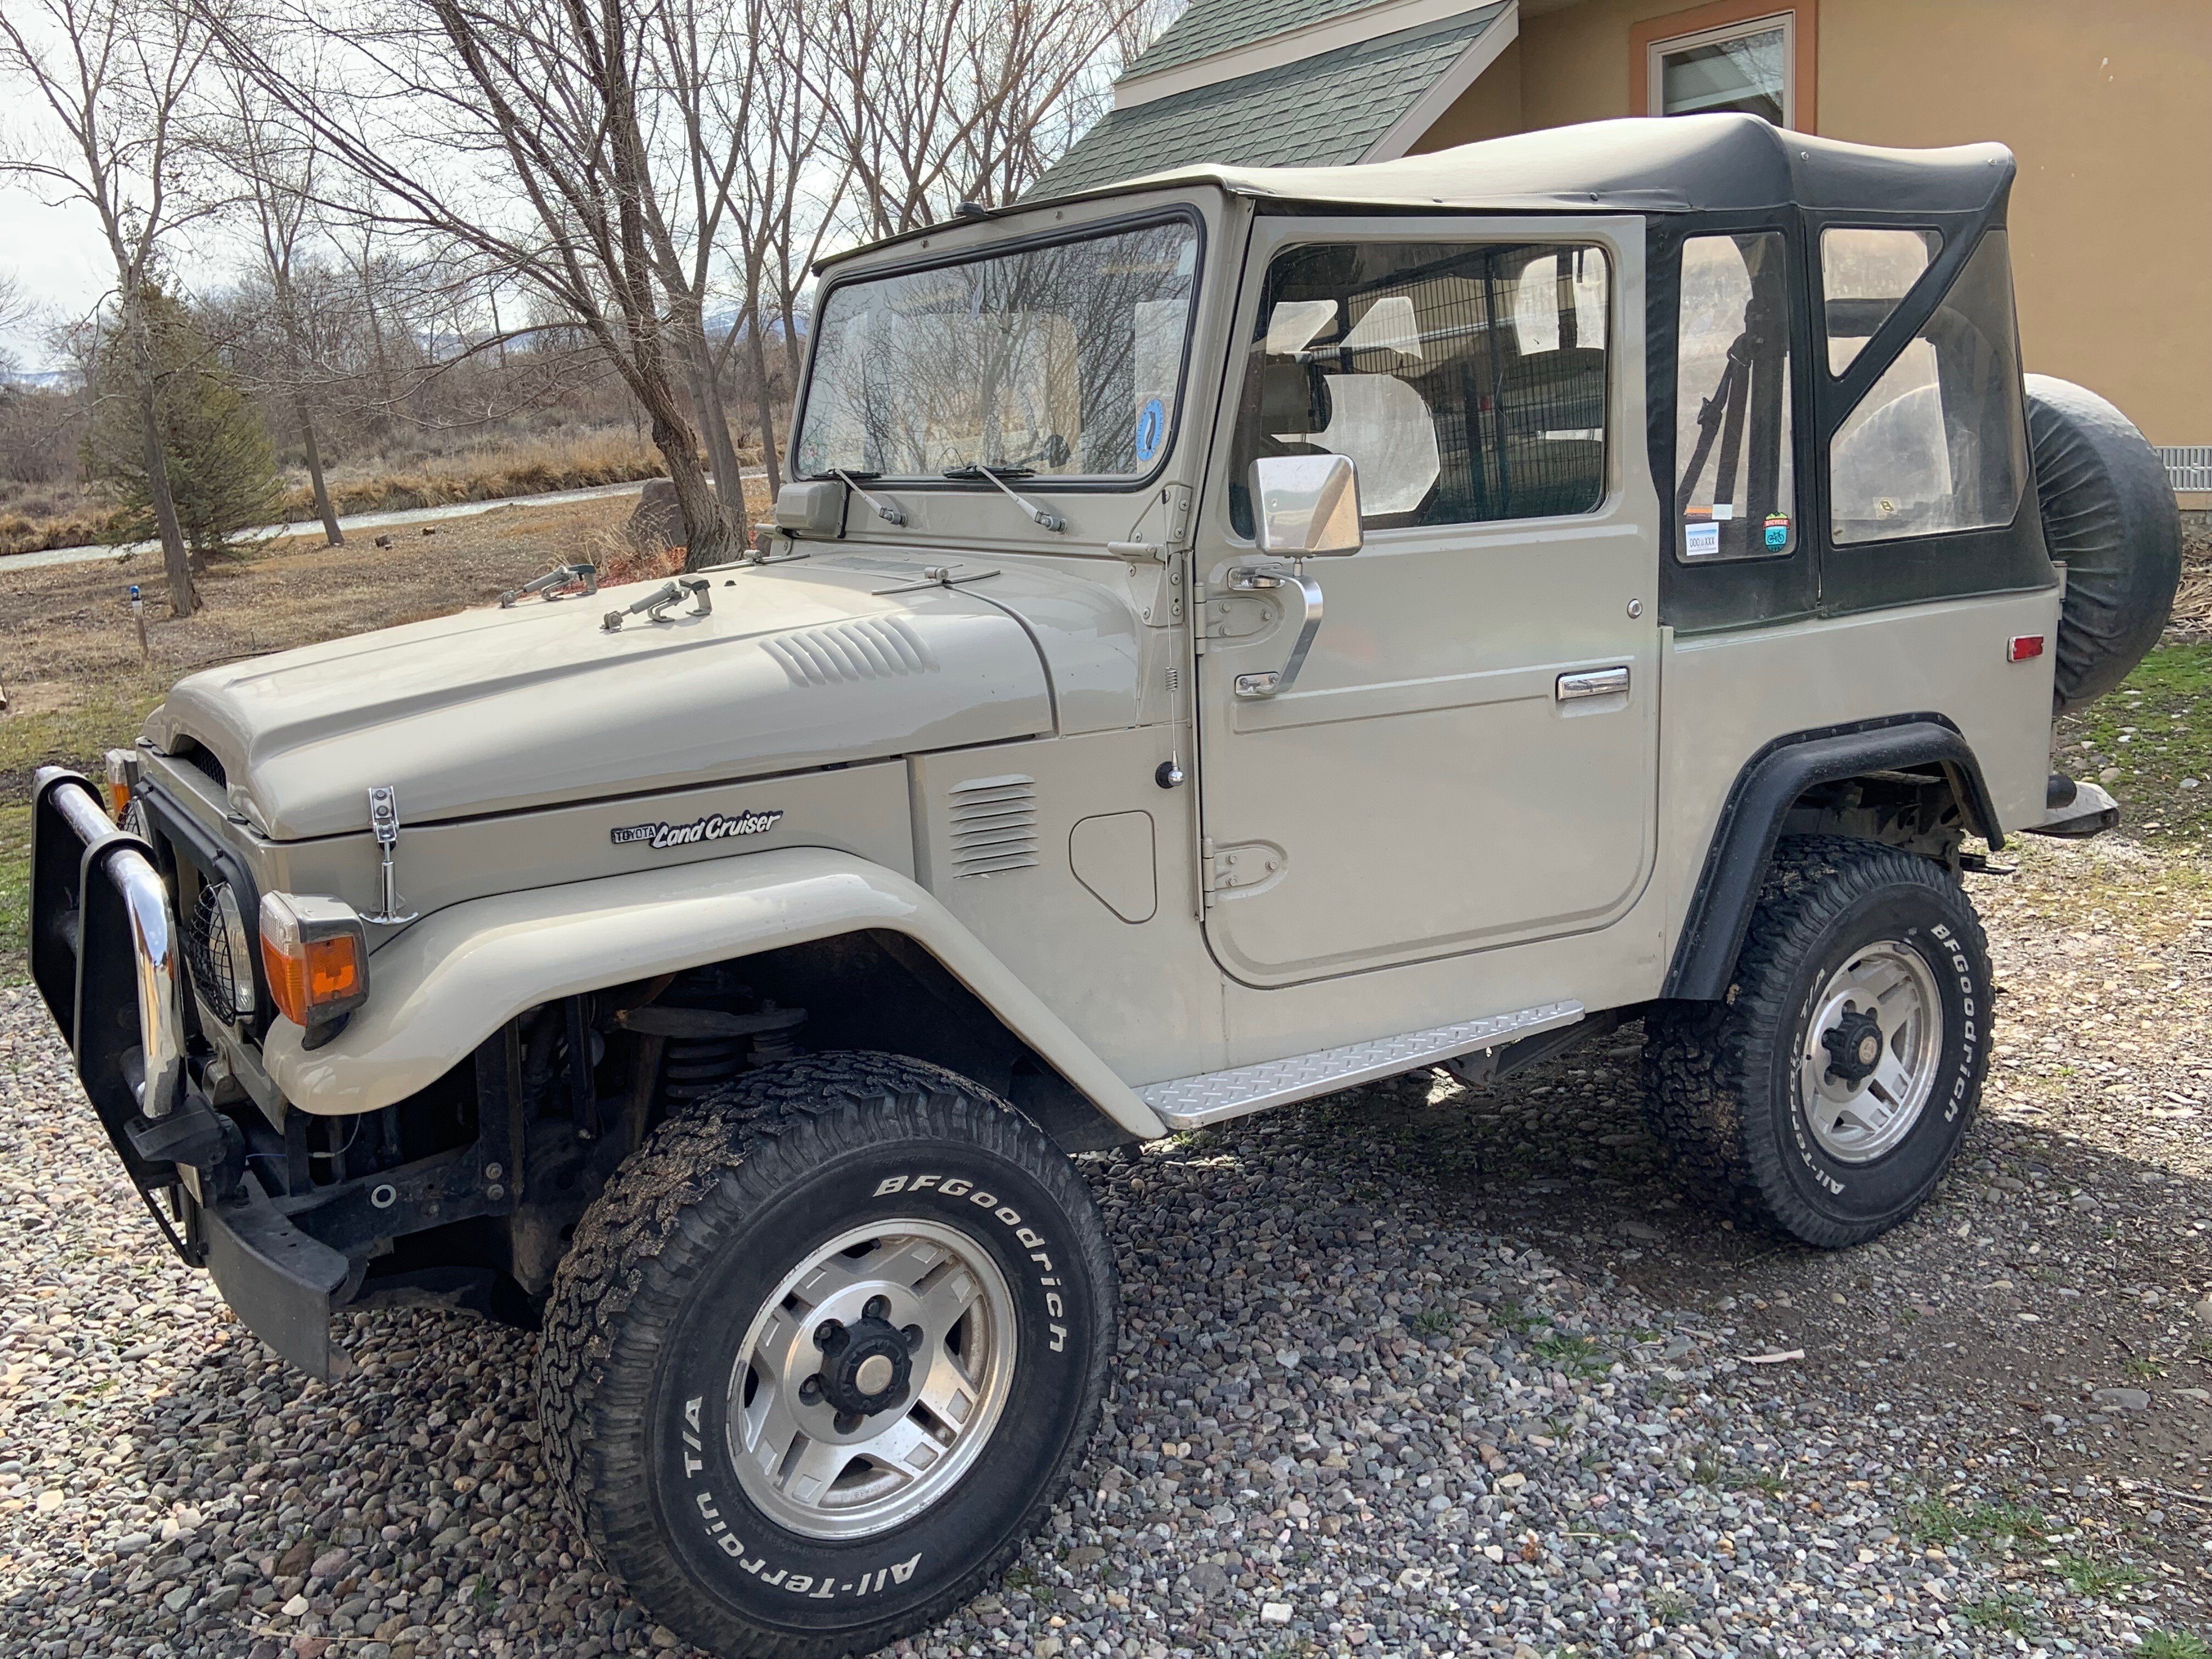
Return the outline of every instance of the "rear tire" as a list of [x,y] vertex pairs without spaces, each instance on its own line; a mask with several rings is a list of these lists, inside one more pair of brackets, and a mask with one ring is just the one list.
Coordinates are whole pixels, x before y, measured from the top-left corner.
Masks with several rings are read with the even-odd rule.
[[943,1617],[1004,1567],[1066,1483],[1097,1423],[1115,1340],[1115,1279],[1103,1228],[1084,1180],[1042,1133],[975,1083],[897,1055],[845,1054],[811,1056],[755,1073],[658,1130],[583,1218],[546,1310],[537,1394],[550,1459],[601,1560],[666,1625],[691,1642],[726,1656],[815,1659],[872,1650]]
[[1945,1174],[1975,1114],[1987,1062],[1990,983],[1984,934],[1962,888],[1936,863],[1893,848],[1841,837],[1785,839],[1771,865],[1723,1000],[1662,1004],[1646,1017],[1645,1118],[1687,1188],[1732,1214],[1824,1249],[1870,1240],[1910,1217]]

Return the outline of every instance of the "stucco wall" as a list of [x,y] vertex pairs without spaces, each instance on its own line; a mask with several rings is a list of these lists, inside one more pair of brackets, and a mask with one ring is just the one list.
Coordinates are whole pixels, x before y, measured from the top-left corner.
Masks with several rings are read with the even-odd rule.
[[[1924,147],[1994,138],[2012,147],[2021,163],[2009,222],[2027,367],[2079,381],[2112,398],[2158,444],[2212,443],[2212,3],[2182,0],[1820,0],[1818,18],[1818,131],[1864,143]],[[1630,112],[1632,26],[1682,9],[1675,0],[1583,0],[1522,19],[1516,45],[1437,122],[1423,149],[1514,131],[1625,115]]]

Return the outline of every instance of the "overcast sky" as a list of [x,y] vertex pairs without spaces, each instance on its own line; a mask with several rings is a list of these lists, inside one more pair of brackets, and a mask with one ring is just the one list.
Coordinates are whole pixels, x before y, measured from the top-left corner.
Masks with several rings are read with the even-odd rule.
[[[91,209],[79,203],[52,209],[18,186],[0,185],[0,270],[15,278],[27,296],[47,307],[55,320],[86,314],[112,284],[112,266]],[[15,356],[26,369],[49,367],[52,356],[35,322],[30,331],[0,336],[0,350]]]

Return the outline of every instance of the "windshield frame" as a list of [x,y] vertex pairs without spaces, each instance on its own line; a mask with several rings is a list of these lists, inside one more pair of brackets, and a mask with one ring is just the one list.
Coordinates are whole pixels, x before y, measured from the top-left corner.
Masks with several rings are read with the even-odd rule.
[[[813,481],[817,475],[799,471],[796,459],[811,401],[822,335],[817,324],[836,291],[853,283],[893,278],[1175,222],[1188,223],[1195,238],[1191,288],[1182,336],[1174,405],[1167,431],[1152,469],[1143,475],[1007,473],[1028,492],[1069,490],[1086,494],[1124,494],[1152,488],[1169,467],[1186,428],[1194,347],[1207,278],[1208,227],[1198,204],[1185,200],[969,246],[931,257],[872,266],[825,283],[818,289],[810,310],[805,380],[790,422],[787,467],[793,481]],[[941,473],[869,475],[848,468],[866,482],[902,491],[932,490],[961,493],[976,489],[979,481],[946,477]],[[934,228],[946,232],[961,228],[958,222]]]

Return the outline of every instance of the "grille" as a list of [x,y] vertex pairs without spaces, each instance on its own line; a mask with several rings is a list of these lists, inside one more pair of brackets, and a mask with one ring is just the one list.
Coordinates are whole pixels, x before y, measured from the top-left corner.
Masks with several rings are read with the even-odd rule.
[[228,882],[203,885],[185,928],[185,958],[194,986],[211,1009],[225,1021],[234,1023],[251,1016],[256,1006],[250,939],[234,895]]
[[2166,466],[2172,488],[2178,492],[2212,492],[2212,446],[2162,446],[2157,450]]
[[1036,786],[1032,777],[1011,775],[964,781],[949,790],[952,872],[955,879],[991,875],[1039,864]]
[[191,766],[210,778],[219,788],[227,787],[227,775],[222,763],[213,752],[189,737],[179,738],[171,752],[172,757]]

